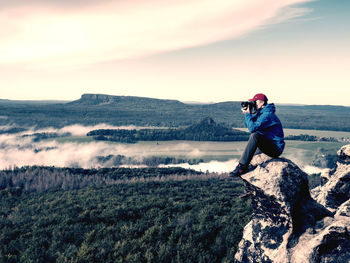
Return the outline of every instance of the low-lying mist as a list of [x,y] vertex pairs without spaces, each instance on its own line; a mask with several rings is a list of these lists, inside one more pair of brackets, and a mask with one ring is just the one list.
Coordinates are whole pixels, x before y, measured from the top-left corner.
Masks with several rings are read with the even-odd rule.
[[[206,172],[226,173],[232,171],[238,162],[238,157],[243,149],[245,142],[228,143],[204,142],[193,142],[179,141],[174,143],[162,142],[152,142],[132,144],[110,143],[110,142],[87,140],[86,141],[74,140],[74,137],[81,137],[86,135],[89,131],[97,129],[137,129],[141,127],[133,126],[115,127],[104,124],[100,124],[93,126],[85,126],[77,125],[69,126],[59,129],[51,128],[39,130],[32,129],[11,134],[0,134],[0,169],[8,169],[14,167],[31,166],[35,165],[44,166],[69,167],[94,168],[107,167],[143,167],[149,165],[164,167],[175,166]],[[304,157],[303,151],[286,150],[283,156],[292,160],[309,174],[316,173],[321,173],[326,170],[311,165]],[[32,135],[40,133],[55,134],[65,136],[70,133],[70,139],[66,141],[52,139],[34,141]],[[8,127],[0,127],[1,131]],[[155,158],[157,156],[163,159]]]

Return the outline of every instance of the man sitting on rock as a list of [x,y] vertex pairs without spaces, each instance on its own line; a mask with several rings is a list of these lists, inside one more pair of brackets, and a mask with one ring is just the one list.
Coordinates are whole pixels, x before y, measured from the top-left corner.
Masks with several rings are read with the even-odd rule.
[[254,96],[247,104],[242,109],[243,114],[245,114],[245,124],[251,134],[244,151],[242,154],[238,164],[234,171],[230,172],[230,176],[234,177],[238,177],[249,171],[248,170],[248,166],[255,154],[265,153],[267,155],[275,158],[281,155],[285,146],[283,129],[280,121],[275,112],[275,107],[273,103],[267,104],[268,98],[263,94],[259,93]]

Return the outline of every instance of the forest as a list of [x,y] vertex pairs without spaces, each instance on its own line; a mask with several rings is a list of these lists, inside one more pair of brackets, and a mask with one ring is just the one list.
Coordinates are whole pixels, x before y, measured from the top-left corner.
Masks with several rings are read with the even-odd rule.
[[246,141],[249,137],[249,133],[216,124],[214,120],[208,117],[199,122],[186,127],[167,129],[143,129],[139,130],[113,129],[102,129],[90,131],[86,136],[94,136],[94,140],[104,140],[128,143],[135,143],[139,141],[157,141],[180,140],[207,141]]
[[[208,116],[214,119],[217,123],[226,125],[230,127],[243,127],[243,115],[240,109],[240,101],[231,101],[208,104],[188,104],[178,101],[126,96],[115,96],[99,94],[83,94],[80,99],[69,102],[33,102],[0,100],[0,126],[12,125],[19,129],[31,127],[42,128],[50,127],[59,128],[72,124],[91,125],[104,123],[116,126],[127,125],[167,127],[178,127],[192,124]],[[350,131],[350,107],[337,106],[301,105],[276,105],[277,114],[281,120],[284,128],[325,130],[344,131]]]
[[14,189],[18,192],[22,193],[35,192],[42,192],[56,190],[75,190],[90,186],[107,185],[121,183],[127,183],[131,181],[145,181],[146,179],[157,180],[165,180],[170,178],[174,179],[174,176],[188,176],[186,177],[202,175],[202,173],[190,169],[186,169],[177,167],[171,168],[105,168],[93,169],[73,168],[63,167],[65,168],[40,166],[27,166],[23,167],[14,167],[13,169],[1,170],[0,173],[0,190],[9,189]]
[[[52,167],[28,167],[7,171],[7,178],[11,177],[11,186],[3,182],[0,192],[0,262],[232,262],[245,224],[250,220],[251,204],[249,199],[243,200],[237,197],[244,190],[242,182],[223,177],[215,177],[182,170],[103,169],[99,170],[59,169]],[[65,177],[71,181],[72,175],[76,176],[78,184],[65,190],[59,182],[51,187],[29,187],[33,185],[45,184],[45,177],[50,176],[51,181],[59,181],[58,178]],[[97,184],[98,178],[114,180],[123,178],[124,181]],[[148,181],[137,180],[132,181],[133,177],[151,179]],[[164,180],[153,180],[160,175]],[[34,177],[42,178],[35,181]],[[180,176],[175,180],[175,175]],[[94,176],[93,180],[87,179]]]
[[[180,140],[203,141],[247,141],[250,134],[236,129],[232,129],[218,125],[212,120],[213,124],[207,124],[206,121],[201,121],[199,124],[195,124],[185,128],[155,129],[142,129],[138,130],[134,129],[133,130],[121,129],[103,129],[93,130],[87,133],[87,136],[91,136],[98,141],[111,141],[125,143],[135,143],[139,141],[161,141]],[[339,141],[333,137],[321,137],[305,134],[298,135],[290,135],[285,137],[285,140],[311,141],[336,142]]]
[[290,135],[285,137],[285,140],[290,140],[307,141],[321,141],[326,142],[326,141],[330,142],[334,142],[339,141],[336,138],[332,137],[322,137],[311,135],[305,134],[301,134],[299,135]]
[[108,163],[109,166],[114,167],[125,165],[145,165],[148,167],[156,167],[160,165],[179,164],[187,163],[191,165],[200,163],[205,161],[202,159],[193,158],[189,159],[185,159],[176,157],[172,157],[154,156],[134,157],[122,155],[109,155],[105,156],[96,156],[96,161],[103,166]]
[[59,138],[64,137],[68,137],[72,136],[72,134],[67,132],[62,134],[59,134],[55,132],[39,132],[41,133],[25,134],[21,136],[24,138],[29,137],[31,138],[33,142],[37,142],[48,139]]
[[[232,262],[245,225],[251,219],[251,200],[238,198],[245,186],[242,181],[228,178],[225,174],[204,173],[178,168],[108,168],[92,169],[37,166],[14,167],[0,171],[0,262],[178,262]],[[124,125],[151,126],[157,129],[131,130],[108,129],[91,131],[88,135],[98,139],[131,142],[142,140],[203,140],[207,141],[246,140],[249,134],[231,128],[243,126],[243,116],[240,110],[240,102],[225,102],[209,104],[188,104],[172,100],[90,94],[84,94],[80,99],[70,102],[33,102],[0,100],[0,134],[20,133],[34,127],[34,133],[22,135],[35,142],[72,135],[35,131],[46,127],[61,128],[72,124],[91,125],[103,123],[116,126]],[[277,113],[285,128],[350,131],[350,108],[338,106],[277,105]],[[336,162],[336,154],[321,149],[315,154],[314,165],[332,168]],[[174,158],[152,156],[142,160],[153,167],[161,163],[199,162],[203,160],[185,160]],[[123,155],[96,156],[102,161],[120,165],[134,161]],[[318,141],[317,137],[302,135],[288,139],[295,140]],[[320,176],[312,175],[310,187],[319,184]]]

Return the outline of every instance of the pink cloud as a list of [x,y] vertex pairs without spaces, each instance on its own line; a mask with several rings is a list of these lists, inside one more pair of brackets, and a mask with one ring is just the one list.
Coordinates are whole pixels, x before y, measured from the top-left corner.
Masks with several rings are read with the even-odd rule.
[[311,10],[296,7],[290,8],[292,5],[306,2],[309,0],[291,0],[287,1],[271,0],[240,0],[232,1],[220,0],[216,1],[208,0],[167,1],[157,0],[146,1],[134,0],[113,1],[97,2],[81,9],[57,8],[52,5],[44,5],[39,2],[35,5],[23,5],[1,10],[0,24],[7,26],[0,29],[0,63],[27,63],[38,67],[57,66],[80,66],[103,61],[125,59],[149,56],[153,54],[191,47],[209,44],[227,39],[236,38],[268,24],[285,21],[292,18],[305,15]]

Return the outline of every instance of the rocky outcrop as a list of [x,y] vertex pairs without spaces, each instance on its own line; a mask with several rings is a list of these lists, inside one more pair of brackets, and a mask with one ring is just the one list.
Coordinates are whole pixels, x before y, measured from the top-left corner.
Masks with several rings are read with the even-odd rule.
[[314,226],[310,228],[300,237],[298,242],[291,252],[291,262],[315,262],[346,263],[350,262],[350,236],[349,232],[350,228],[350,201],[347,201],[339,207],[334,217],[327,217],[320,221]]
[[108,95],[100,94],[83,94],[79,100],[72,103],[78,104],[77,103],[89,105],[97,105],[110,104],[115,102],[117,97]]
[[350,171],[350,145],[341,149],[338,153],[339,159],[337,168],[326,184],[317,189],[318,196],[309,194],[308,177],[299,167],[289,160],[284,158],[272,159],[260,154],[254,158],[252,163],[255,168],[250,172],[242,176],[247,188],[252,194],[252,201],[253,211],[252,220],[245,226],[242,239],[235,257],[236,262],[290,262],[294,263],[325,262],[350,262],[350,203],[349,198],[345,193],[349,186],[348,178]]
[[76,105],[95,106],[99,106],[108,105],[113,107],[118,106],[119,109],[126,110],[139,110],[144,108],[159,109],[164,109],[169,110],[170,108],[175,110],[179,108],[180,109],[184,110],[186,105],[180,101],[174,100],[166,100],[151,98],[131,96],[117,96],[102,94],[83,94],[79,100],[72,101],[67,105]]
[[312,190],[312,196],[321,204],[325,206],[332,211],[334,211],[343,203],[350,199],[350,145],[346,145],[338,151],[338,159],[337,166],[335,170],[331,171],[323,177],[325,181],[323,185],[316,188]]

